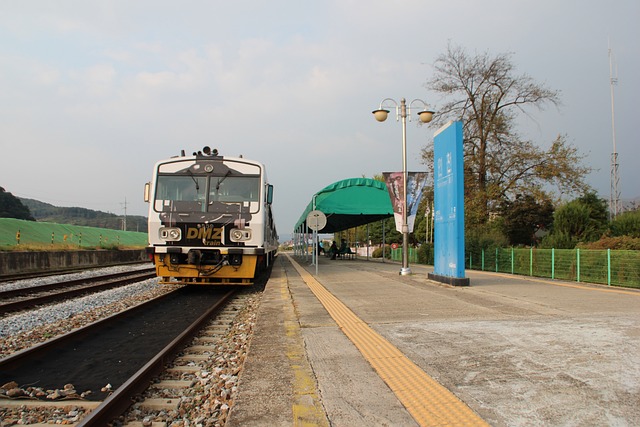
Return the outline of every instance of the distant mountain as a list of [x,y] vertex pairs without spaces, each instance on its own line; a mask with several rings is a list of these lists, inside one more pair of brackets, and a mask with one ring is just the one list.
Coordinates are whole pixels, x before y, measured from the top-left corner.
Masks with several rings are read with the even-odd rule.
[[[119,230],[123,229],[124,216],[78,207],[59,207],[46,203],[31,199],[19,198],[23,205],[27,207],[36,221],[86,226]],[[147,218],[143,216],[126,216],[126,231],[132,231],[147,232]]]
[[13,218],[31,221],[35,221],[35,218],[31,214],[28,208],[15,196],[11,193],[6,191],[3,187],[0,186],[0,218]]

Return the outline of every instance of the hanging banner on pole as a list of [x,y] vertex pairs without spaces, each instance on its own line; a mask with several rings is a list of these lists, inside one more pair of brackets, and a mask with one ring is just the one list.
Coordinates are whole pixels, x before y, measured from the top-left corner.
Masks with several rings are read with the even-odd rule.
[[[408,205],[407,218],[408,232],[413,232],[418,207],[426,184],[427,172],[408,172],[407,191],[407,201]],[[394,217],[397,231],[402,233],[402,214],[404,207],[404,197],[403,172],[383,172],[383,176],[385,180],[391,201],[394,213]]]
[[407,221],[409,228],[409,232],[413,232],[416,215],[423,194],[423,190],[426,186],[427,176],[427,172],[409,172],[407,188],[408,195],[407,199],[409,207],[408,210],[408,217]]
[[383,176],[385,180],[393,209],[395,222],[397,231],[402,233],[402,214],[404,207],[404,197],[403,176],[403,172],[383,172]]

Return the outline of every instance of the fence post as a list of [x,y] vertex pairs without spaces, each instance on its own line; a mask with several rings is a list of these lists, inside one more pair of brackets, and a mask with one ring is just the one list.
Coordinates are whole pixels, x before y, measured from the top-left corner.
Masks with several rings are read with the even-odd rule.
[[481,271],[484,271],[485,263],[485,252],[484,247],[481,252]]
[[511,274],[514,274],[514,249],[515,248],[511,247]]
[[551,253],[551,264],[552,262],[551,269],[551,278],[554,279],[555,277],[555,248],[552,248]]
[[499,269],[498,266],[498,249],[496,246],[495,257],[495,272],[497,273]]
[[576,249],[577,265],[576,271],[577,277],[577,282],[580,282],[580,249],[578,248]]
[[530,250],[530,276],[533,276],[533,247],[531,247]]
[[607,282],[608,286],[611,286],[611,249],[607,249]]
[[469,255],[469,269],[472,269],[472,253],[470,250]]

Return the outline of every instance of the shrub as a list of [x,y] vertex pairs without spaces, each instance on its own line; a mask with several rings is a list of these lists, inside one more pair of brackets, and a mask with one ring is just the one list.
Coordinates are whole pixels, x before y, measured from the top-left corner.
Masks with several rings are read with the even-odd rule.
[[640,238],[636,238],[628,236],[620,236],[616,237],[604,237],[596,242],[578,244],[577,247],[581,249],[587,249],[600,250],[604,249],[621,250],[640,250]]
[[629,212],[625,212],[614,219],[610,224],[610,231],[612,236],[629,236],[635,238],[640,238],[640,211],[633,211]]
[[544,237],[541,242],[539,246],[540,248],[547,249],[555,248],[556,249],[571,249],[575,248],[578,240],[569,235],[569,233],[561,231],[555,231],[550,234]]
[[[379,247],[374,250],[372,254],[372,258],[382,258],[383,256],[383,248]],[[385,245],[387,246],[384,246],[384,253],[386,259],[390,259],[391,257],[391,248],[389,245]]]
[[425,243],[420,246],[417,251],[418,261],[419,263],[424,264],[432,265],[434,261],[434,249],[432,243]]
[[465,234],[465,244],[467,252],[479,253],[483,250],[505,247],[509,247],[509,243],[508,239],[502,231],[495,227],[492,227],[487,229],[481,229],[467,230]]

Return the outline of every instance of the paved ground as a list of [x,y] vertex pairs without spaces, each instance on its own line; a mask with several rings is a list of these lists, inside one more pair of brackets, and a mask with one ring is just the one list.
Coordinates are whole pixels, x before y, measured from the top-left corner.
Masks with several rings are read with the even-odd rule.
[[[413,276],[398,276],[400,265],[381,262],[320,259],[317,277],[309,261],[302,258],[297,261],[360,318],[399,349],[428,374],[450,390],[492,426],[640,426],[640,292],[556,281],[531,279],[469,271],[471,287],[454,288],[426,280],[428,268],[412,265]],[[239,397],[230,417],[230,425],[297,425],[306,420],[312,425],[354,426],[359,425],[416,426],[416,422],[341,331],[292,266],[285,255],[280,255],[268,286],[241,383]]]

